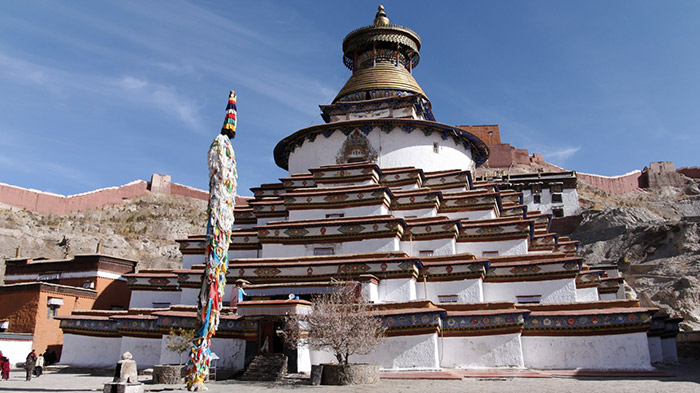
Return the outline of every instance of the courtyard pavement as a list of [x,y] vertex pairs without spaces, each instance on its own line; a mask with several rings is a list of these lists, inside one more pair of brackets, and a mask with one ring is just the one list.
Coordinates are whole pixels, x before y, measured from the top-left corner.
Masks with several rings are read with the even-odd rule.
[[[608,391],[618,393],[657,392],[661,393],[700,392],[700,360],[681,359],[679,365],[663,366],[650,373],[578,373],[570,371],[560,372],[525,370],[498,371],[490,370],[475,371],[459,370],[446,370],[432,374],[419,372],[386,374],[378,384],[334,387],[328,386],[310,386],[307,379],[288,379],[278,382],[244,382],[235,380],[213,381],[206,384],[210,392],[252,392],[291,391],[299,393],[314,392],[401,392],[414,393],[453,392],[472,392],[497,393],[521,391],[526,392],[584,392],[599,393]],[[59,371],[49,371],[41,377],[25,381],[24,370],[11,370],[10,381],[0,381],[0,392],[102,392],[104,383],[110,382],[112,378],[101,371],[63,369]],[[185,392],[184,386],[151,384],[150,376],[142,375],[138,379],[145,384],[145,392]]]

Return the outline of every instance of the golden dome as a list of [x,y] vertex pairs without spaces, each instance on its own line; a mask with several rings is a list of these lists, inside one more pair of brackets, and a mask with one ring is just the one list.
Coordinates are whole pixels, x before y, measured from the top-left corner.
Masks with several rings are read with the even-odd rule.
[[341,98],[355,93],[368,92],[375,90],[389,90],[426,95],[411,74],[405,67],[396,65],[390,62],[377,62],[376,66],[358,69],[349,79],[333,101],[336,101]]
[[374,24],[376,26],[385,26],[389,25],[389,20],[384,10],[384,9],[383,5],[379,5],[378,10],[378,11],[375,17]]

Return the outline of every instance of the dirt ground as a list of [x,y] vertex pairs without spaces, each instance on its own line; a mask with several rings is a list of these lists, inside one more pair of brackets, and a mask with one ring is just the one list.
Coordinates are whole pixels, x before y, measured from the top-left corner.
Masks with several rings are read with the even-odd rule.
[[[307,380],[287,380],[275,383],[263,382],[244,382],[233,380],[209,382],[207,386],[211,393],[239,391],[249,393],[294,391],[298,393],[343,392],[413,392],[417,393],[450,392],[463,392],[497,393],[521,391],[526,392],[593,392],[637,393],[642,392],[677,393],[700,392],[700,360],[682,359],[679,365],[658,367],[659,369],[673,375],[673,377],[633,378],[583,378],[579,377],[545,378],[466,378],[462,380],[382,380],[379,384],[336,387],[322,386],[309,386]],[[104,383],[112,381],[110,377],[93,375],[66,370],[58,372],[47,372],[41,377],[25,382],[23,370],[12,370],[10,381],[0,381],[0,391],[7,392],[79,392],[102,391]],[[185,392],[184,386],[151,384],[149,376],[140,376],[140,380],[145,383],[145,392]]]

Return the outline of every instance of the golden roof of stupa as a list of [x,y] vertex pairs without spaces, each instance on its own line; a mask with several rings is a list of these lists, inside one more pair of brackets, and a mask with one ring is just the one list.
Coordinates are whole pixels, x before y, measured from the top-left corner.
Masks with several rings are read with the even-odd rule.
[[403,67],[386,62],[381,62],[375,66],[361,69],[355,72],[346,83],[335,98],[334,101],[351,94],[361,92],[376,90],[396,90],[418,94],[425,96],[425,94],[411,74]]

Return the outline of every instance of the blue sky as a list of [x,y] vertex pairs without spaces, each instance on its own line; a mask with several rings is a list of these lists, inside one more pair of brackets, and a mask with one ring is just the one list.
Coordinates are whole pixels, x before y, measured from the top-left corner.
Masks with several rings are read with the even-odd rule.
[[[238,135],[234,142],[238,164],[240,194],[249,195],[249,188],[287,175],[273,163],[272,150],[278,141],[297,130],[321,122],[318,105],[329,103],[351,74],[341,63],[341,41],[350,30],[372,23],[379,1],[105,1],[28,1],[0,1],[0,182],[62,194],[73,194],[149,178],[152,173],[170,174],[175,182],[204,189],[207,185],[206,150],[221,127],[229,89],[238,91]],[[437,121],[454,125],[499,124],[503,142],[545,155],[545,159],[568,169],[613,176],[644,167],[651,161],[674,160],[677,167],[697,165],[700,142],[700,1],[483,1],[383,1],[391,22],[413,28],[422,38],[421,62],[413,74],[431,100]]]

